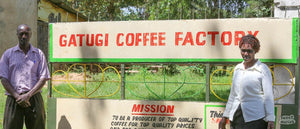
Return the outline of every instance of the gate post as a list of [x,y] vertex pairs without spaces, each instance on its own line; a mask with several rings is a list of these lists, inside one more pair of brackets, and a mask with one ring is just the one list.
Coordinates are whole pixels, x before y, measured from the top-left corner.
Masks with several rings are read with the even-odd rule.
[[208,62],[206,65],[206,73],[205,71],[206,77],[206,94],[205,101],[208,102],[209,102],[210,96],[210,65]]
[[[48,82],[48,87],[47,92],[48,98],[51,98],[52,96],[52,86],[51,88],[52,84],[52,81],[51,80],[49,81]],[[52,79],[52,63],[49,63],[48,65],[51,78]]]
[[121,99],[123,99],[124,101],[125,97],[125,65],[123,64],[121,64]]

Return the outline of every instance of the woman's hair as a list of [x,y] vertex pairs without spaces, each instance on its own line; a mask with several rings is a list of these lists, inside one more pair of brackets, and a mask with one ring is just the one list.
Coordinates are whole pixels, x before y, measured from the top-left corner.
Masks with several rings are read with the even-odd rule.
[[242,37],[239,43],[239,48],[243,47],[242,46],[242,45],[247,44],[249,44],[255,51],[256,54],[260,49],[260,44],[259,40],[253,35],[249,34],[247,35]]

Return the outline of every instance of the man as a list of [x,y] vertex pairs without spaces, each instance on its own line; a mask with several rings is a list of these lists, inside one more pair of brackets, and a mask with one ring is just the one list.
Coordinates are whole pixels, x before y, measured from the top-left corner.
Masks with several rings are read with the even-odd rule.
[[24,120],[27,129],[45,129],[45,112],[43,99],[40,92],[42,88],[46,81],[50,79],[50,76],[45,56],[41,50],[32,46],[29,42],[32,34],[31,29],[28,25],[24,24],[20,24],[17,29],[18,45],[9,49],[5,51],[1,58],[0,63],[0,76],[1,82],[6,91],[7,98],[6,102],[3,125],[4,129],[23,129]]

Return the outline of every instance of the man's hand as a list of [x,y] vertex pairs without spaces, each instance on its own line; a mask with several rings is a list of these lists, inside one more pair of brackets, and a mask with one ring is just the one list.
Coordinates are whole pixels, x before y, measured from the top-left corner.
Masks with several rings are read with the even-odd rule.
[[222,117],[221,121],[220,121],[218,129],[226,129],[225,126],[226,126],[227,118],[223,117]]
[[268,125],[267,129],[275,129],[275,126],[274,121],[268,121]]
[[30,102],[29,101],[30,97],[28,93],[20,95],[16,98],[16,101],[21,107],[26,108],[31,106]]

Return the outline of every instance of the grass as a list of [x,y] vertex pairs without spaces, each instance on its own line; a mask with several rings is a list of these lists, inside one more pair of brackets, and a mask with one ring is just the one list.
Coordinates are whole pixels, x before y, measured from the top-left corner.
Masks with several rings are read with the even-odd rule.
[[[147,67],[143,67],[137,66],[138,67],[133,67],[129,70],[140,71],[135,73],[127,72],[125,75],[125,98],[133,100],[163,100],[186,101],[205,101],[206,91],[206,75],[197,68],[193,67],[180,67],[178,73],[172,75],[166,74],[162,68],[155,72],[149,71]],[[107,71],[103,74],[95,73],[87,73],[87,83],[81,82],[80,83],[80,79],[71,80],[68,82],[64,81],[61,83],[53,83],[54,87],[63,94],[58,93],[53,91],[52,97],[74,98],[74,96],[78,97],[83,96],[87,96],[92,93],[89,97],[94,97],[102,99],[121,99],[121,90],[118,91],[120,84],[120,77],[117,72],[112,70]],[[230,73],[222,74],[220,70],[220,73],[215,73],[212,79],[212,87],[217,97],[212,93],[210,93],[210,101],[217,102],[224,102],[218,98],[227,99],[229,94],[230,86],[225,83],[229,83]],[[0,83],[0,125],[1,123],[0,129],[2,128],[3,122],[2,124],[6,97],[4,94],[4,89]],[[43,90],[42,95],[44,99],[46,111],[47,111],[47,87],[44,87]],[[66,96],[66,94],[70,95],[72,96]],[[112,94],[117,91],[113,96]],[[112,95],[110,96],[104,96],[106,95]]]
[[[142,66],[134,66],[127,70],[136,72],[127,72],[125,75],[125,99],[144,100],[164,100],[187,101],[205,101],[206,89],[206,77],[204,73],[196,67],[192,67],[184,66],[178,68],[178,73],[171,75],[166,73],[163,68],[161,68],[155,72],[149,70],[148,67]],[[86,97],[108,99],[121,99],[121,91],[118,91],[120,84],[120,76],[115,70],[109,70],[104,73],[106,74],[98,73],[98,74],[87,72],[87,83],[81,82],[79,81],[84,79],[80,78],[76,80],[70,78],[69,81],[63,81],[63,83],[57,83],[53,84],[55,88],[62,93],[53,92],[53,97]],[[227,99],[229,93],[230,85],[226,85],[226,83],[229,83],[230,73],[220,74],[224,71],[220,71],[220,73],[216,73],[212,80],[212,83],[222,83],[222,85],[216,85],[212,84],[215,94],[222,98]],[[213,95],[211,92],[210,97],[210,101],[223,101]],[[64,78],[65,80],[68,78]]]
[[150,71],[140,70],[141,72],[134,74],[130,74],[126,76],[126,89],[129,93],[128,99],[142,99],[165,100],[186,100],[203,101],[205,94],[200,94],[205,92],[205,77],[201,74],[192,72],[191,69],[180,69],[180,73],[172,75],[167,75],[162,71],[154,73],[148,72]]
[[2,127],[3,123],[4,110],[6,98],[7,97],[3,94],[5,94],[5,91],[2,85],[0,83],[1,88],[0,86],[0,122],[1,126],[0,124],[0,129],[4,128]]

